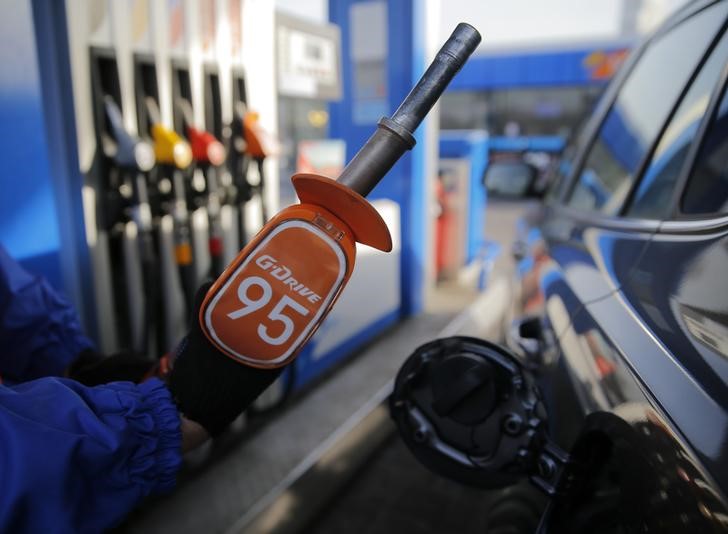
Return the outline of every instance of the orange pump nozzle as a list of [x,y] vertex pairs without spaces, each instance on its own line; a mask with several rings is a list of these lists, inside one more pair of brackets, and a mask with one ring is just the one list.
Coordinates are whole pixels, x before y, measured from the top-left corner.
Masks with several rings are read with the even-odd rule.
[[246,153],[250,156],[256,159],[261,159],[273,155],[278,149],[278,144],[276,140],[262,128],[259,122],[259,113],[252,111],[247,111],[243,118],[244,138],[246,145]]
[[174,166],[180,169],[185,169],[191,164],[193,156],[190,145],[175,132],[159,123],[155,123],[151,129],[152,136],[154,144],[154,151],[157,162]]
[[[460,24],[443,46],[433,62],[391,118],[382,117],[377,130],[347,166],[337,180],[311,174],[296,174],[292,180],[301,203],[286,208],[273,217],[245,247],[207,292],[198,315],[200,327],[209,341],[230,358],[248,367],[270,369],[282,367],[292,360],[316,331],[342,292],[353,271],[356,259],[356,241],[386,251],[392,250],[391,235],[380,215],[365,198],[402,155],[414,145],[413,133],[437,100],[453,77],[480,42],[480,35],[471,25]],[[257,134],[262,132],[253,113],[244,117],[246,153],[260,161],[270,153]]]

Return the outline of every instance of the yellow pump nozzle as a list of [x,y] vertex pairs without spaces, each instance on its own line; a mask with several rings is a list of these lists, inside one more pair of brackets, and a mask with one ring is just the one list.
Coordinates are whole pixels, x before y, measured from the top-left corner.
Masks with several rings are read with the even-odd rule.
[[180,169],[185,169],[192,163],[192,152],[189,144],[174,131],[156,122],[152,127],[152,136],[154,143],[154,151],[157,162],[160,163],[172,165]]

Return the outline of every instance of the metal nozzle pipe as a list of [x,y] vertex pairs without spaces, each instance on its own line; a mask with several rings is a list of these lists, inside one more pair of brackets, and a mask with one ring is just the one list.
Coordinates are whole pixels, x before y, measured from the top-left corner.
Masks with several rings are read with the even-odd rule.
[[439,51],[425,73],[408,95],[391,118],[384,117],[379,121],[377,130],[341,173],[338,181],[365,197],[379,182],[401,156],[415,145],[413,133],[436,102],[452,79],[482,40],[478,31],[467,23],[460,23]]

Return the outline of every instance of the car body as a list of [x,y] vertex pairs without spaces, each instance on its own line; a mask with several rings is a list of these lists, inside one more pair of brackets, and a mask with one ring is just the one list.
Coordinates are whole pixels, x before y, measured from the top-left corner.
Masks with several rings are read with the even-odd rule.
[[634,52],[607,89],[592,115],[565,152],[559,170],[528,234],[527,255],[521,262],[520,310],[509,335],[509,345],[536,374],[548,408],[550,436],[569,456],[581,482],[563,486],[548,508],[541,528],[549,532],[723,532],[728,526],[728,228],[728,2],[697,1],[680,10]]

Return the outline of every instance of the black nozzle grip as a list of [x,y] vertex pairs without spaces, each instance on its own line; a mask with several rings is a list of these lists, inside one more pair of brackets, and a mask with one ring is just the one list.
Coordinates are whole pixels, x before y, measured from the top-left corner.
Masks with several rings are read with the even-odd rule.
[[342,184],[365,196],[375,187],[401,156],[415,144],[413,133],[442,94],[449,83],[481,41],[481,37],[478,31],[467,23],[460,23],[442,47],[422,77],[408,95],[391,118],[384,117],[379,121],[378,129],[344,169],[338,180]]

